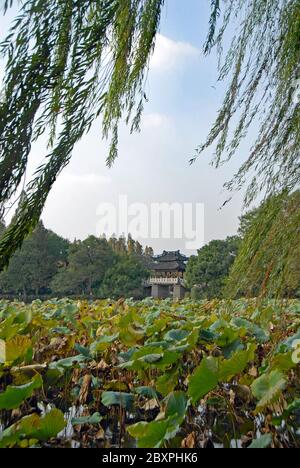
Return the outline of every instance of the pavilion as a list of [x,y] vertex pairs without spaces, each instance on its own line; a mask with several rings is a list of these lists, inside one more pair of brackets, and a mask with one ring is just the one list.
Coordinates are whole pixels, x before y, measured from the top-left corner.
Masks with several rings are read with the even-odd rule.
[[184,275],[188,258],[180,253],[180,251],[164,251],[161,255],[154,257],[152,262],[150,265],[150,277],[147,283],[146,287],[148,290],[148,295],[158,299],[163,299],[171,297],[175,299],[182,299],[185,297],[186,289],[184,285]]

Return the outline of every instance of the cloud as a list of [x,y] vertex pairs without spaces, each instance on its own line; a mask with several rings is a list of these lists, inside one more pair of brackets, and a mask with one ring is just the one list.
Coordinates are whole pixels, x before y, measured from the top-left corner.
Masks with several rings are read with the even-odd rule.
[[157,128],[168,125],[169,123],[169,119],[166,115],[157,113],[152,113],[150,114],[145,114],[143,117],[142,122],[142,126],[146,129],[153,128]]
[[155,50],[150,63],[150,70],[167,71],[172,69],[180,65],[188,59],[199,57],[200,53],[198,49],[187,42],[174,41],[158,33],[157,37]]

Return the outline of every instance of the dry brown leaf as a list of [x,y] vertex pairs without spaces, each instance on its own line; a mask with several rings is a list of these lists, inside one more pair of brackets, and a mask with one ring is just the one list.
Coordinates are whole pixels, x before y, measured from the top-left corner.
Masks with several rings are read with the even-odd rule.
[[97,433],[96,434],[95,438],[98,440],[104,440],[105,438],[105,432],[103,428],[101,427]]
[[230,402],[232,406],[233,404],[233,407],[235,403],[235,399],[236,395],[235,392],[231,389],[229,393],[230,397]]
[[77,384],[80,378],[81,369],[74,369],[73,371],[72,378],[72,382],[75,384]]
[[257,368],[253,366],[249,371],[249,375],[255,378],[259,377],[258,376],[258,372]]
[[192,432],[183,440],[181,444],[181,448],[195,448],[196,446],[196,436],[195,432]]
[[11,413],[12,418],[20,418],[22,416],[22,412],[19,408],[17,409],[12,410],[12,415]]
[[121,308],[123,311],[125,308],[124,304],[125,302],[125,298],[123,297],[119,299],[116,304],[116,308]]
[[109,368],[110,366],[102,359],[97,365],[97,369],[100,370],[105,370]]
[[83,379],[82,385],[80,390],[79,399],[80,404],[85,404],[87,401],[89,393],[92,380],[92,375],[87,374],[87,375],[84,376]]
[[141,407],[146,411],[150,411],[155,409],[159,407],[159,405],[156,399],[152,399],[148,401]]

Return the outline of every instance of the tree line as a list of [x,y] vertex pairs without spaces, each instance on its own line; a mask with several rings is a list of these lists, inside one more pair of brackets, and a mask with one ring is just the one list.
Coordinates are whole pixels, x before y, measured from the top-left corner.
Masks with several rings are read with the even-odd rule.
[[[185,275],[185,283],[193,299],[210,299],[219,297],[263,296],[267,294],[271,297],[300,297],[300,234],[297,221],[300,211],[300,190],[290,195],[273,197],[240,217],[240,225],[237,235],[228,237],[224,240],[214,240],[198,250],[197,254],[189,258]],[[0,275],[0,295],[28,300],[35,297],[63,296],[117,299],[121,297],[129,297],[140,298],[144,296],[143,283],[150,275],[154,253],[152,247],[144,247],[130,235],[110,238],[90,236],[83,240],[68,241],[45,227],[41,221],[25,242],[22,247],[11,259],[8,267]],[[4,223],[0,223],[0,236],[5,230]],[[280,266],[273,275],[274,261]],[[294,236],[289,236],[294,230]]]
[[[118,298],[122,296],[131,297],[142,297],[143,293],[142,282],[150,274],[147,266],[153,255],[152,247],[144,247],[129,235],[127,239],[123,237],[106,239],[105,237],[98,238],[94,236],[90,236],[83,240],[68,241],[50,230],[46,229],[41,221],[32,233],[25,241],[22,247],[11,259],[8,267],[0,275],[0,295],[10,297],[16,297],[28,300],[33,298],[53,296],[102,297]],[[0,230],[5,231],[4,223],[0,224]]]

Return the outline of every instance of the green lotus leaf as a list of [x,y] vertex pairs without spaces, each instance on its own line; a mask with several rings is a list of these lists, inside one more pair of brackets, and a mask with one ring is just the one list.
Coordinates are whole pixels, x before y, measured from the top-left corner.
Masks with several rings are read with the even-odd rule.
[[7,386],[6,391],[0,394],[0,409],[4,409],[9,410],[18,408],[26,399],[32,396],[34,390],[38,389],[42,387],[43,383],[42,377],[38,373],[30,382],[24,385],[18,386]]

